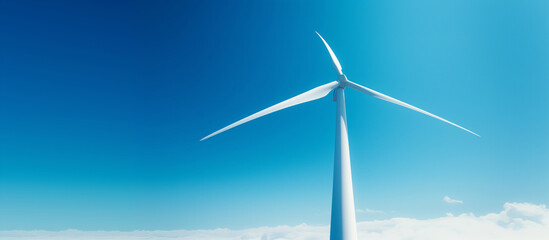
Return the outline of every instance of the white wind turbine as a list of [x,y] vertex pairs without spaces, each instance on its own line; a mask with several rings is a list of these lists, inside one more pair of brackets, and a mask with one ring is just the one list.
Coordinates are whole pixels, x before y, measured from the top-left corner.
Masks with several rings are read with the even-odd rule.
[[201,141],[209,138],[232,128],[265,115],[290,107],[303,103],[315,100],[323,97],[335,89],[334,98],[337,103],[336,112],[336,128],[333,187],[330,235],[330,240],[352,240],[356,239],[356,225],[352,183],[348,138],[347,129],[345,104],[344,89],[349,87],[369,95],[413,110],[427,115],[445,122],[462,129],[470,133],[480,137],[479,135],[454,123],[423,110],[373,90],[350,81],[347,78],[342,72],[341,66],[333,51],[321,35],[317,33],[322,40],[330,55],[338,76],[337,80],[313,89],[270,107],[251,115],[225,127],[201,139]]

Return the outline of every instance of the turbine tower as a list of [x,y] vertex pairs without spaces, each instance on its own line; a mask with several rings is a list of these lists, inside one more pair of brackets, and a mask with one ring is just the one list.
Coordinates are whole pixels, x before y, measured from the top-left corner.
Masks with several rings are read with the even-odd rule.
[[469,130],[440,117],[408,104],[348,80],[343,72],[340,64],[334,53],[326,41],[316,32],[326,47],[330,55],[338,77],[337,80],[320,86],[251,115],[225,127],[201,139],[200,141],[207,139],[225,131],[247,122],[271,113],[303,103],[315,100],[324,97],[333,90],[335,95],[336,107],[336,125],[335,148],[332,201],[330,236],[330,240],[354,240],[357,238],[356,231],[356,224],[351,171],[349,147],[346,116],[344,90],[348,87],[366,94],[413,110],[427,115],[445,122],[462,129],[470,133],[480,137],[479,135]]

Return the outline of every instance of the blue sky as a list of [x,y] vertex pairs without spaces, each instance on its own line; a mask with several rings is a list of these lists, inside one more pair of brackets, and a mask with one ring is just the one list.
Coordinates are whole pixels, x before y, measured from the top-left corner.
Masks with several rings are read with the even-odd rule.
[[[442,216],[447,212],[473,212],[481,214],[498,211],[505,202],[527,202],[549,205],[549,112],[547,108],[549,101],[549,3],[545,1],[350,1],[342,4],[335,1],[243,1],[125,2],[97,1],[40,3],[21,1],[1,3],[0,16],[2,23],[0,85],[0,230],[59,230],[71,228],[86,230],[154,230],[231,228],[236,229],[265,226],[329,223],[335,125],[335,105],[329,97],[279,112],[251,122],[200,143],[199,138],[252,113],[335,79],[329,56],[314,31],[321,33],[335,51],[349,79],[453,121],[481,135],[481,139],[437,120],[353,91],[346,91],[348,122],[356,208],[377,210],[385,213],[358,213],[357,221],[396,217],[426,218]],[[464,202],[450,205],[441,200],[445,195]]]

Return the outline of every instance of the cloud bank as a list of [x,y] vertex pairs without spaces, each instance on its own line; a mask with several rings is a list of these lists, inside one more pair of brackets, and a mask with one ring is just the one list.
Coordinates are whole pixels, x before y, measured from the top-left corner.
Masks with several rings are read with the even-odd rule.
[[[536,205],[528,203],[505,203],[503,211],[480,216],[476,216],[471,213],[454,216],[450,214],[444,217],[422,220],[407,218],[393,218],[388,220],[359,222],[357,226],[359,239],[384,240],[395,240],[399,239],[416,240],[433,240],[437,239],[454,240],[460,239],[475,240],[520,240],[524,239],[535,240],[546,240],[549,235],[549,209],[544,205]],[[158,240],[222,240],[235,239],[250,240],[254,239],[261,240],[273,240],[294,239],[298,240],[329,239],[329,226],[315,226],[302,224],[295,226],[286,226],[251,228],[242,230],[219,229],[209,230],[143,231],[124,232],[114,231],[81,231],[77,230],[55,231],[0,231],[0,239],[6,240],[25,239],[48,240],[90,240],[94,239],[105,240],[153,239]]]

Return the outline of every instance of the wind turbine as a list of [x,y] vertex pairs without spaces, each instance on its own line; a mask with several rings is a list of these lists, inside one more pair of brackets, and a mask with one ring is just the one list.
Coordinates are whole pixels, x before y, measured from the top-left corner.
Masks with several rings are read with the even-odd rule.
[[334,53],[328,44],[321,35],[317,32],[318,35],[326,47],[330,55],[338,77],[337,80],[320,86],[258,112],[225,127],[201,139],[200,141],[207,139],[225,131],[247,122],[274,112],[300,104],[318,99],[324,97],[334,89],[334,99],[337,103],[336,112],[336,129],[333,185],[330,236],[330,240],[355,240],[357,236],[353,193],[348,139],[346,115],[344,89],[348,87],[366,94],[413,110],[427,115],[445,122],[462,129],[470,133],[480,137],[479,135],[463,127],[423,110],[348,80],[346,76],[342,72],[342,68]]

